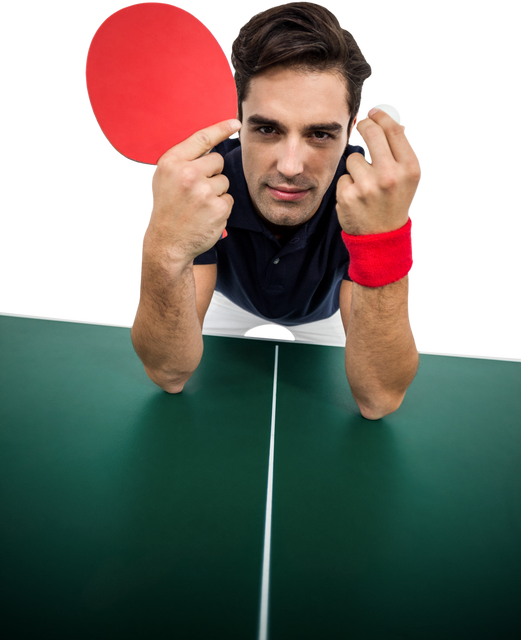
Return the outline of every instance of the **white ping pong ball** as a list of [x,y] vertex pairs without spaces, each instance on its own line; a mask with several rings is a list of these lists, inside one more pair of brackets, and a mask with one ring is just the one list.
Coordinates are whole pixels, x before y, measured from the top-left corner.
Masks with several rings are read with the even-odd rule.
[[384,111],[391,117],[399,124],[400,124],[400,116],[397,110],[393,106],[386,104],[381,104],[374,107]]

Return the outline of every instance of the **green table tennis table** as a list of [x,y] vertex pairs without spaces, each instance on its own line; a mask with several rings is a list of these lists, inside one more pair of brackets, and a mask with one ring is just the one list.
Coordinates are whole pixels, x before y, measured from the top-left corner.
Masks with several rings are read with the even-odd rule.
[[348,388],[342,348],[255,339],[205,336],[203,361],[180,395],[168,395],[148,379],[130,341],[130,329],[0,315],[1,390],[0,395],[0,571],[1,599],[0,634],[2,638],[102,639],[373,640],[519,639],[521,635],[521,362],[421,354],[420,368],[399,410],[377,422],[362,418]]

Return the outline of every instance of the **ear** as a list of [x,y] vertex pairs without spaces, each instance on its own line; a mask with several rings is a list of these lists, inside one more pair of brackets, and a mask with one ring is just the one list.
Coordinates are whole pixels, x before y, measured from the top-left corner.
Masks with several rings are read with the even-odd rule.
[[349,136],[349,140],[352,140],[354,135],[355,135],[355,128],[358,123],[361,119],[362,112],[360,110],[356,115],[356,116],[351,127],[350,135]]

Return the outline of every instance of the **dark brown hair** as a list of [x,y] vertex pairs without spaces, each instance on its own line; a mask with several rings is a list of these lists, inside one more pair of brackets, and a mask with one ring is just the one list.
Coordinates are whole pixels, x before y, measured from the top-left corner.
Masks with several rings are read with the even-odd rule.
[[271,67],[282,66],[307,71],[336,71],[345,78],[347,86],[347,99],[350,116],[347,135],[359,110],[363,83],[371,74],[371,68],[365,59],[352,35],[341,27],[336,17],[327,9],[317,4],[306,2],[294,2],[271,8],[254,16],[241,30],[233,44],[231,60],[235,70],[235,79],[238,96],[238,110],[239,118],[242,122],[242,103],[247,97],[251,78]]

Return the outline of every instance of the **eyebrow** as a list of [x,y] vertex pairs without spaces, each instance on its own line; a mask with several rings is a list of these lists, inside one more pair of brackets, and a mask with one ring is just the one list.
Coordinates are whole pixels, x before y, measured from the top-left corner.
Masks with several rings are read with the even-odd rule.
[[[274,119],[264,117],[258,114],[254,114],[247,119],[247,124],[251,126],[270,126],[278,129],[284,132],[288,129],[278,121]],[[330,133],[337,133],[343,130],[343,126],[337,122],[331,121],[333,122],[311,124],[306,126],[303,130],[303,133],[309,133],[315,131],[322,131]]]

